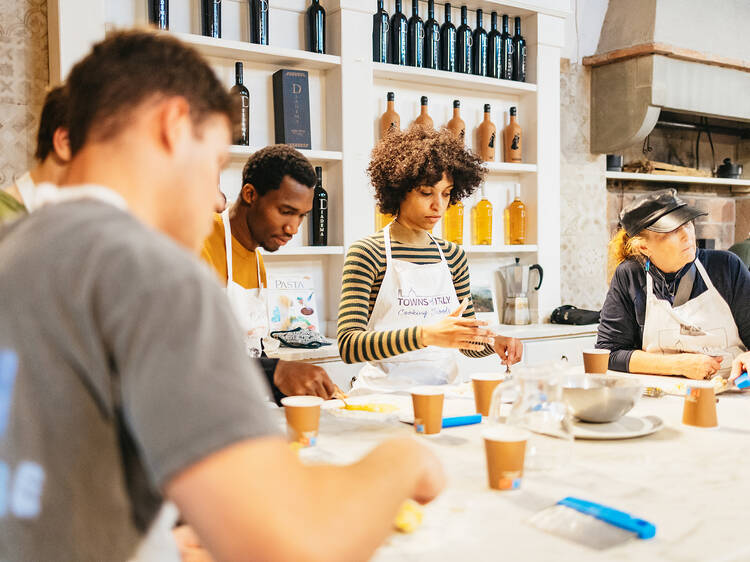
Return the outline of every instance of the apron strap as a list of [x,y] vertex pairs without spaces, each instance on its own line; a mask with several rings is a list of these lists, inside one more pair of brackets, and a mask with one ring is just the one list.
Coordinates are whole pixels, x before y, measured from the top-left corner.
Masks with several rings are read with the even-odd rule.
[[707,289],[710,290],[716,291],[716,290],[702,263],[697,258],[694,263],[695,263],[697,269],[701,276],[701,277],[706,285]]
[[431,233],[427,232],[428,235],[433,242],[437,246],[440,257],[442,262],[446,262],[446,260],[442,250],[440,246],[433,236],[432,237]]
[[383,229],[384,242],[386,257],[386,267],[388,267],[392,260],[392,255],[390,239],[390,227],[392,223],[391,223],[386,226]]
[[231,229],[228,208],[221,213],[221,214],[224,231],[225,241],[225,248],[227,268],[227,286],[228,288],[233,281],[232,243],[231,236]]
[[689,299],[693,289],[696,272],[696,267],[694,263],[680,281],[673,302],[673,306],[676,307],[686,303]]

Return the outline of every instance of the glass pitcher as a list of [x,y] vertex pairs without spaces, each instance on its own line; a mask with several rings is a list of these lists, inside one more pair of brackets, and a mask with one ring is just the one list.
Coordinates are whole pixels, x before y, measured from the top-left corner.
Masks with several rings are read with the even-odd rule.
[[[560,374],[565,371],[566,365],[561,362],[532,367],[514,367],[513,377],[497,386],[492,397],[489,419],[491,423],[503,423],[520,427],[532,431],[532,436],[527,444],[525,468],[531,470],[553,470],[563,467],[569,461],[570,447],[574,439],[573,430],[573,419],[567,406],[562,399],[562,388],[560,384]],[[501,407],[512,402],[507,416],[502,416]]]

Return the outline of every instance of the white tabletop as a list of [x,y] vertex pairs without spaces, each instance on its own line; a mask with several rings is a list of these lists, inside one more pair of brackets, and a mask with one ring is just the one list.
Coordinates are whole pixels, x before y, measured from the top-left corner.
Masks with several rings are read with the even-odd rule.
[[[663,560],[678,561],[750,561],[750,544],[747,540],[750,515],[750,394],[721,394],[718,406],[719,428],[701,429],[681,425],[682,397],[643,398],[628,415],[657,415],[666,423],[657,434],[639,438],[613,441],[575,441],[572,445],[569,465],[551,472],[525,472],[521,491],[495,492],[488,488],[484,450],[479,431],[487,424],[444,429],[439,436],[417,437],[434,450],[445,466],[449,486],[437,500],[424,508],[424,523],[413,535],[393,535],[376,553],[374,561],[481,561],[592,560],[625,561]],[[647,541],[635,540],[602,553],[541,532],[524,521],[534,513],[569,495],[603,503],[653,522],[657,528],[656,538]],[[308,462],[348,463],[353,461],[390,436],[415,435],[412,427],[394,420],[365,420],[361,412],[323,412],[318,446],[303,452],[302,458]],[[470,392],[467,397],[446,398],[445,415],[456,415],[475,411]],[[405,412],[411,412],[409,396],[373,395],[367,399],[372,402],[389,401],[400,405]]]

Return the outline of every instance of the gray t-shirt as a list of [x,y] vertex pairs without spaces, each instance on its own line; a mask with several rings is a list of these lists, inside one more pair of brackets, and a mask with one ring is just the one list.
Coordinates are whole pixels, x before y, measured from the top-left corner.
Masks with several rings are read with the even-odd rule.
[[0,380],[0,449],[0,560],[115,561],[130,557],[162,502],[159,492],[175,473],[229,444],[278,432],[262,399],[265,383],[259,368],[246,357],[237,324],[214,275],[193,256],[165,236],[146,227],[128,213],[91,198],[47,206],[0,231],[0,349],[12,349],[18,356],[17,376]]

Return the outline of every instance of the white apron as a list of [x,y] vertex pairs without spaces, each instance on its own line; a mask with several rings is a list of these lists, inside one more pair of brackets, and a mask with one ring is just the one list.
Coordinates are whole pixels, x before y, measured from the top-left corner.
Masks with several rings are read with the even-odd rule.
[[[383,281],[367,326],[367,330],[378,331],[393,330],[434,323],[444,318],[459,307],[451,271],[439,246],[431,236],[432,241],[437,245],[442,261],[432,264],[414,264],[407,261],[392,259],[390,235],[390,224],[383,229],[386,258],[386,270]],[[401,354],[382,361],[368,363],[360,370],[352,389],[361,392],[384,392],[404,390],[415,386],[448,384],[453,382],[459,377],[455,350],[431,346],[426,348]]]
[[24,205],[29,213],[30,213],[37,208],[34,198],[36,187],[31,177],[30,172],[27,172],[16,179],[15,183],[17,187]]
[[646,308],[643,335],[643,350],[648,352],[675,353],[681,352],[698,353],[719,357],[723,357],[722,366],[718,373],[726,378],[730,372],[733,359],[745,350],[728,304],[713,285],[701,262],[696,259],[695,265],[707,288],[705,292],[681,305],[673,307],[668,301],[657,298],[653,291],[653,279],[647,271]]
[[261,340],[268,335],[269,327],[267,309],[266,291],[262,281],[259,262],[259,257],[256,253],[257,276],[259,287],[255,289],[247,289],[233,281],[232,239],[228,208],[221,215],[224,228],[227,270],[227,283],[226,292],[230,305],[240,326],[245,334],[245,344],[247,353],[251,357],[260,357],[262,352]]

